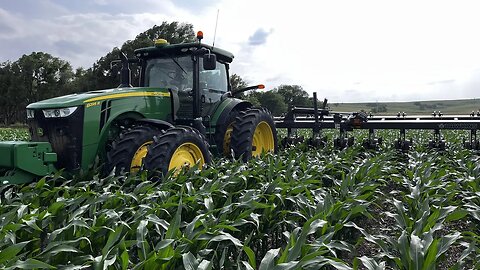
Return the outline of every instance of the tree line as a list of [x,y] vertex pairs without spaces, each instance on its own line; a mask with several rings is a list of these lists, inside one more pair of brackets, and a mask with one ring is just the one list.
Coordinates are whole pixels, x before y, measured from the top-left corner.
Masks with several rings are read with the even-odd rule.
[[[192,24],[176,22],[164,22],[160,25],[156,25],[137,35],[135,39],[124,42],[122,46],[114,48],[104,56],[95,61],[91,67],[73,69],[69,62],[44,52],[33,52],[28,55],[24,55],[17,60],[0,63],[0,125],[10,125],[14,123],[24,123],[26,119],[25,107],[30,103],[49,98],[73,93],[77,93],[100,89],[116,88],[119,83],[119,71],[120,67],[116,66],[111,67],[111,62],[119,58],[119,51],[126,53],[128,57],[132,57],[135,49],[152,45],[155,39],[164,38],[173,43],[192,42],[196,39]],[[275,115],[279,115],[285,112],[289,106],[303,106],[311,103],[307,93],[298,85],[282,85],[270,91],[248,93],[242,97],[255,105],[267,107]],[[234,74],[230,77],[233,88],[240,88],[248,85],[238,74]],[[132,67],[132,84],[138,84],[138,69]]]

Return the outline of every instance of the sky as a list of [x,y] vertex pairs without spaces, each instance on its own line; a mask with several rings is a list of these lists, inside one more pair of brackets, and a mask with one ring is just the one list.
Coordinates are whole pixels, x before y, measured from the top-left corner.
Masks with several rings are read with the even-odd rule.
[[480,37],[478,33],[480,1],[342,0],[298,0],[294,1],[272,0],[131,0],[0,0],[0,62],[16,60],[24,54],[29,54],[34,51],[43,51],[70,62],[73,67],[89,67],[108,52],[156,24],[175,21],[193,24],[195,31],[202,30],[205,36],[204,43],[213,44],[217,14],[219,10],[215,46],[233,52],[235,58],[230,71],[239,75],[250,84],[265,84],[267,90],[283,84],[301,85],[308,93],[317,92],[320,99],[325,97],[334,102],[398,101],[445,99],[479,98],[480,94]]

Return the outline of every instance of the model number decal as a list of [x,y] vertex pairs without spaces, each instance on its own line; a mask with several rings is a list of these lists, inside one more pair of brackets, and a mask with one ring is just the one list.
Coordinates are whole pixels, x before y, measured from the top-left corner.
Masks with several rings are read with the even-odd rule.
[[101,104],[102,103],[98,101],[96,102],[91,102],[86,104],[86,108],[93,107],[91,106],[96,106]]

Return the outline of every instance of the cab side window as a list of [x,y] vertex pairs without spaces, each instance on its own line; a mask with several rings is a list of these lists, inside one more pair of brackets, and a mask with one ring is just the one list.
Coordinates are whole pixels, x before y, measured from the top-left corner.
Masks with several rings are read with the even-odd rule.
[[203,63],[200,57],[201,62],[200,63],[199,86],[202,99],[203,107],[202,114],[207,115],[212,108],[214,104],[220,101],[222,95],[228,91],[228,81],[226,65],[223,63],[217,61],[216,70],[203,70]]
[[200,85],[200,89],[207,91],[207,90],[214,93],[220,94],[220,96],[228,90],[226,66],[222,62],[217,62],[216,69],[214,70],[203,70],[203,63],[200,64],[200,72],[199,77]]

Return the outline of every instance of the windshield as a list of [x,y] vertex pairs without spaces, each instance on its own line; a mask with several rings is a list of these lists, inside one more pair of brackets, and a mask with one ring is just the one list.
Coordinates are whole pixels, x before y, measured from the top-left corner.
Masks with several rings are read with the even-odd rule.
[[175,90],[186,91],[192,90],[193,84],[193,62],[190,56],[183,57],[176,57],[159,58],[147,60],[145,72],[145,86],[150,87],[170,88]]

